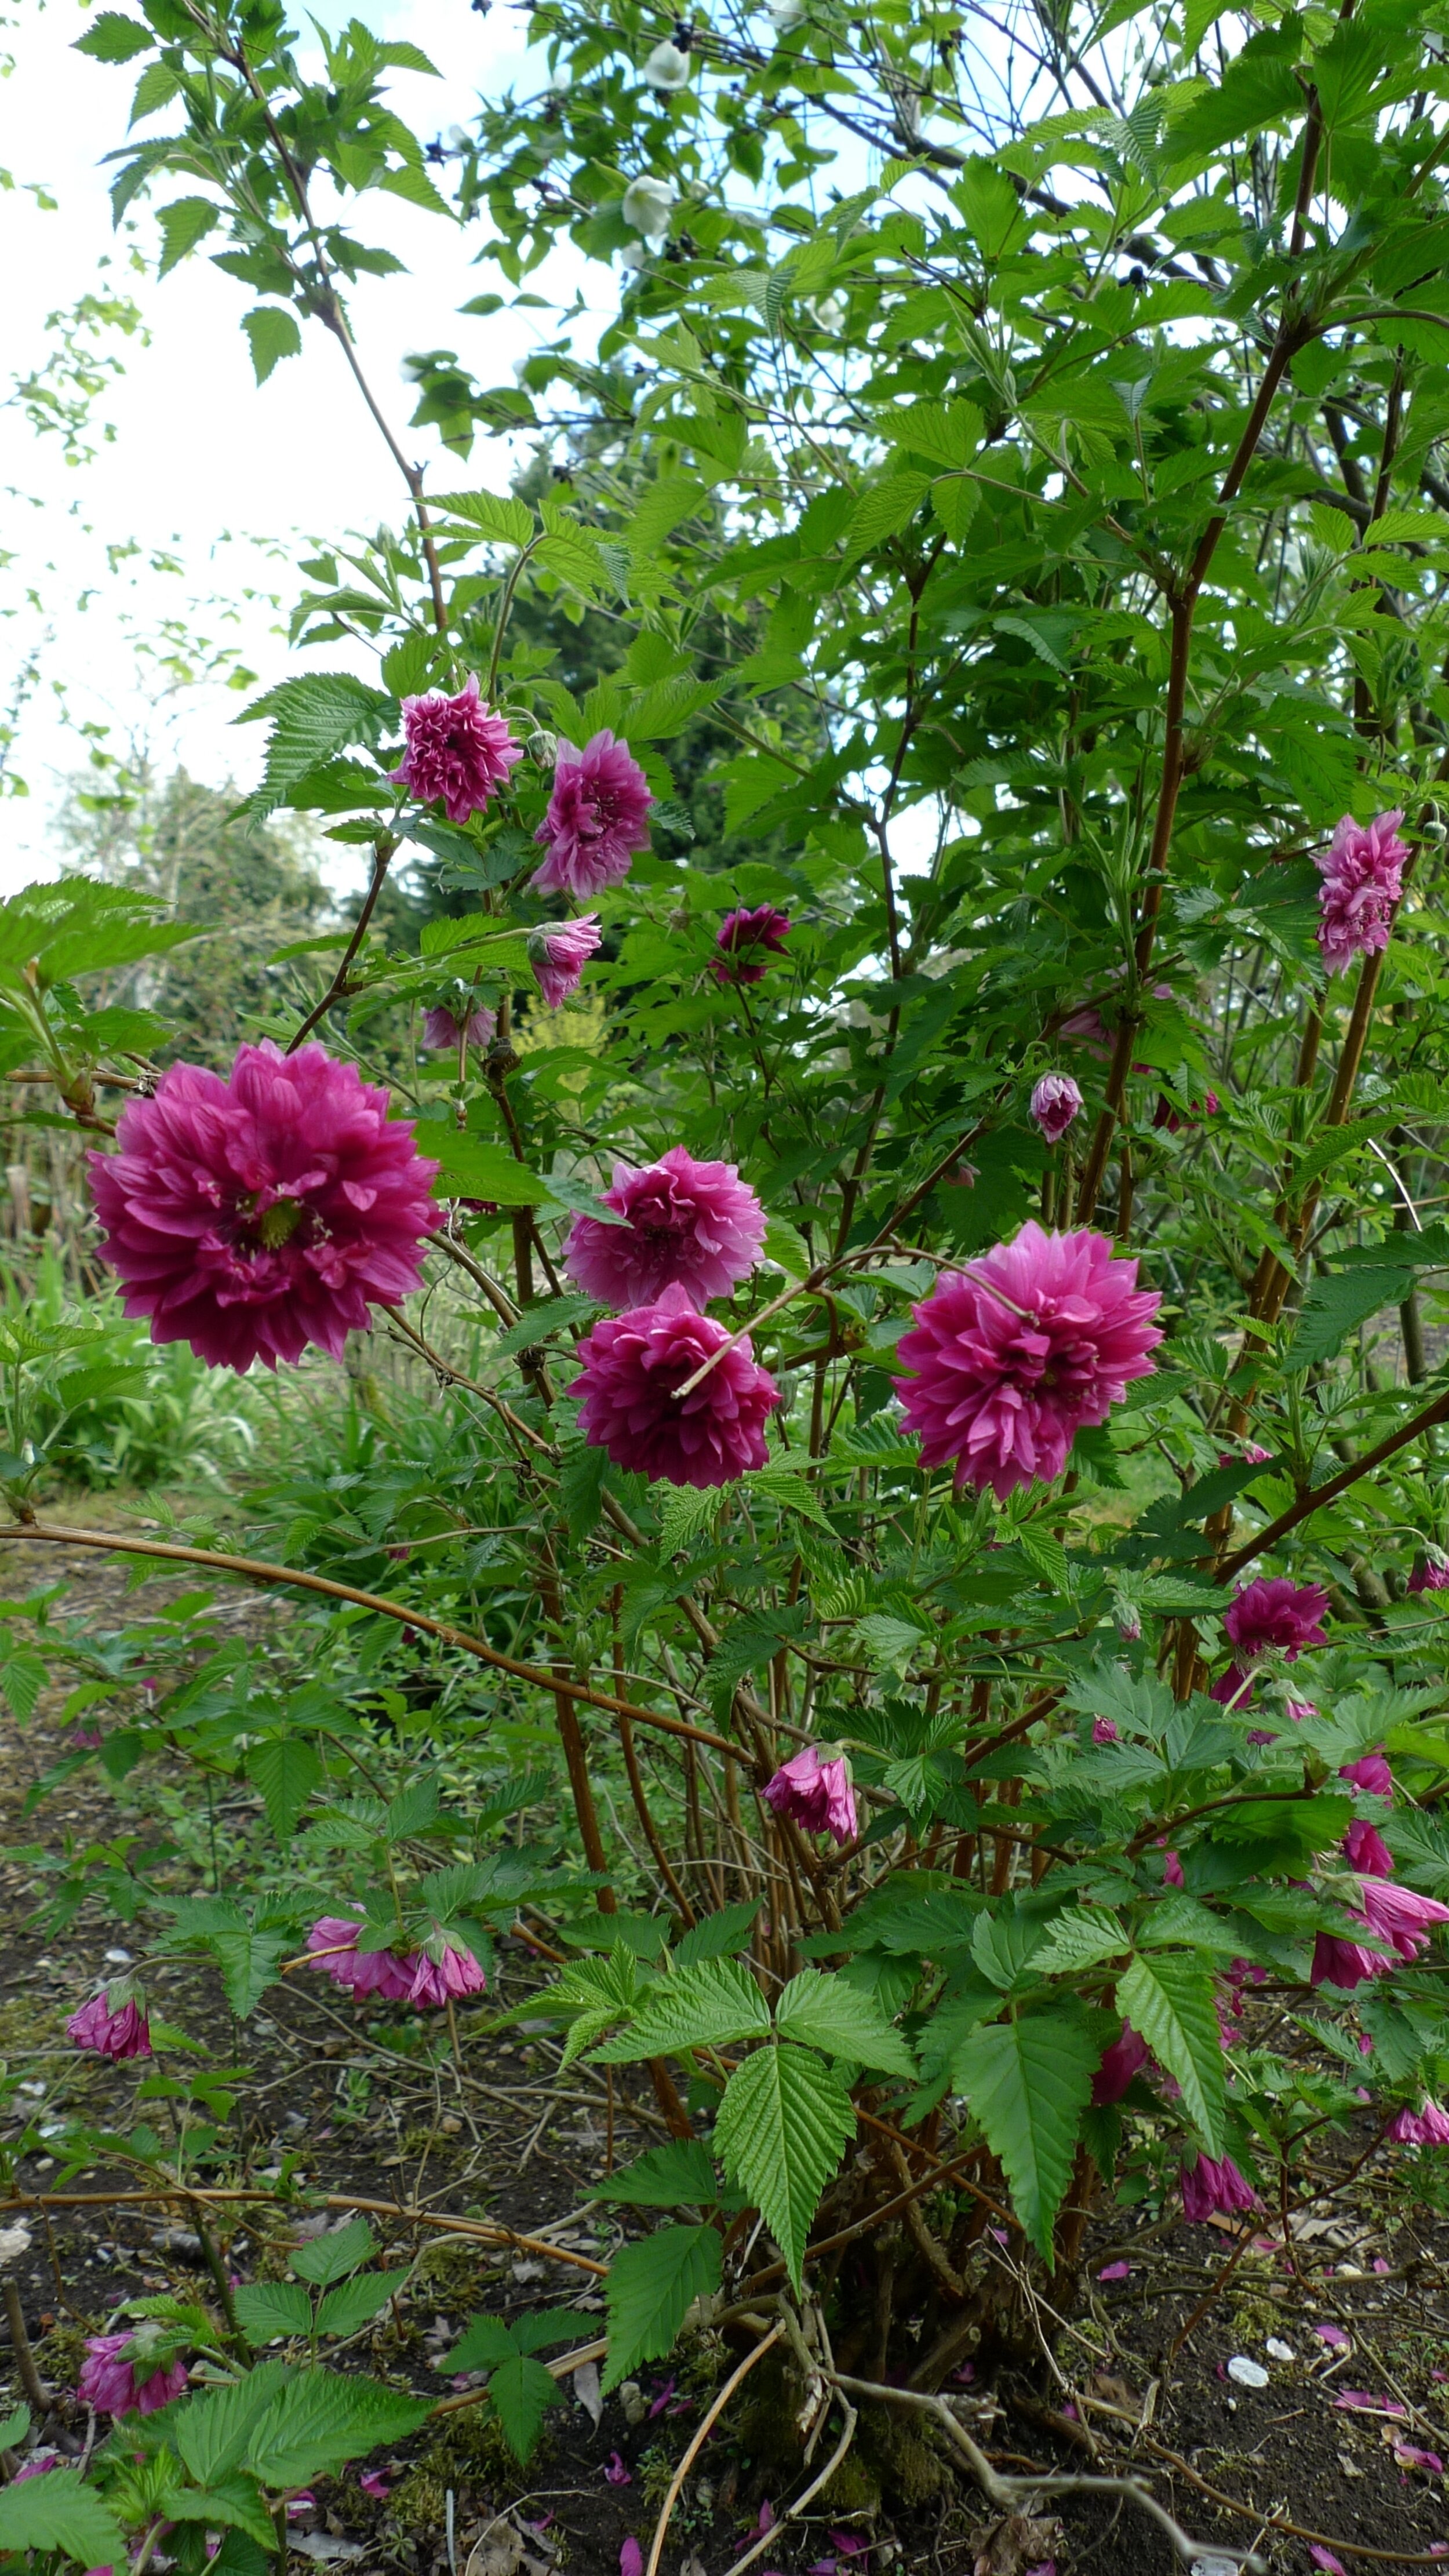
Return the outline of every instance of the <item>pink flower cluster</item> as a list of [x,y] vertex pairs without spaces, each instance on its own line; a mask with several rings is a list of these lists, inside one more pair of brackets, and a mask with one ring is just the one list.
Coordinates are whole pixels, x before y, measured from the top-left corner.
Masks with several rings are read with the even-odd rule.
[[859,1828],[848,1760],[841,1754],[824,1760],[815,1745],[807,1745],[800,1753],[778,1768],[766,1785],[762,1795],[776,1814],[790,1818],[808,1832],[829,1832],[840,1846],[854,1839]]
[[756,1267],[763,1244],[766,1219],[760,1201],[732,1164],[695,1161],[684,1147],[674,1147],[653,1164],[638,1170],[618,1161],[602,1203],[628,1221],[623,1226],[584,1216],[575,1219],[565,1246],[565,1262],[576,1285],[602,1303],[620,1310],[652,1304],[669,1288],[678,1287],[698,1306],[728,1294]]
[[424,1047],[429,1052],[455,1055],[465,1037],[469,1046],[480,1050],[486,1048],[493,1036],[496,1026],[496,1014],[492,1009],[481,1006],[474,1009],[462,1021],[446,1006],[434,1006],[426,1011],[424,1026]]
[[899,1357],[913,1373],[901,1396],[907,1425],[920,1435],[922,1463],[929,1468],[954,1464],[956,1488],[989,1486],[1003,1502],[1018,1486],[1059,1476],[1078,1430],[1102,1423],[1131,1382],[1153,1371],[1149,1354],[1162,1337],[1152,1320],[1161,1301],[1158,1291],[1136,1289],[1137,1263],[1115,1260],[1110,1239],[1089,1230],[1050,1235],[1034,1222],[957,1273],[945,1273],[929,1298],[912,1310],[916,1326],[899,1341]]
[[648,811],[654,801],[642,771],[625,744],[604,728],[580,750],[566,740],[558,744],[553,789],[543,822],[534,835],[547,853],[532,882],[538,892],[566,892],[584,901],[627,877],[633,856],[648,845]]
[[1313,1986],[1327,1983],[1341,1990],[1351,1990],[1369,1979],[1392,1973],[1399,1961],[1414,1963],[1428,1946],[1434,1925],[1449,1921],[1449,1906],[1401,1887],[1385,1877],[1371,1876],[1361,1879],[1360,1910],[1350,1916],[1388,1949],[1375,1949],[1351,1938],[1318,1933],[1310,1975]]
[[1233,2215],[1258,2207],[1258,2197],[1230,2155],[1215,2160],[1202,2152],[1194,2166],[1183,2169],[1180,2175],[1184,2216],[1190,2222],[1205,2222],[1215,2215]]
[[[763,1423],[782,1397],[771,1375],[754,1360],[748,1335],[733,1343],[725,1327],[698,1311],[685,1287],[675,1282],[654,1302],[600,1321],[579,1347],[581,1371],[567,1391],[582,1398],[579,1419],[589,1445],[604,1448],[615,1465],[657,1479],[702,1489],[722,1485],[768,1462]],[[718,1352],[723,1354],[688,1396],[680,1392],[704,1362]]]
[[435,1960],[427,1949],[359,1951],[356,1945],[363,1926],[355,1919],[322,1917],[309,1930],[307,1948],[327,1974],[356,1995],[376,1994],[382,2001],[406,2002],[419,2009],[443,2007],[451,2000],[486,1990],[486,1979],[480,1963],[464,1943],[445,1941],[440,1958]]
[[129,2332],[88,2337],[76,2391],[79,2401],[100,2413],[122,2416],[134,2410],[143,2415],[153,2413],[185,2391],[189,2379],[186,2364],[179,2359],[168,2365],[148,2364],[135,2336]]
[[1319,1623],[1328,1606],[1328,1596],[1320,1586],[1298,1586],[1285,1578],[1259,1578],[1239,1590],[1223,1619],[1224,1630],[1243,1662],[1235,1662],[1211,1687],[1210,1696],[1222,1705],[1250,1706],[1253,1696],[1251,1667],[1275,1651],[1291,1663],[1305,1650],[1328,1642]]
[[205,1362],[243,1372],[259,1357],[269,1367],[298,1361],[309,1343],[340,1359],[348,1332],[368,1326],[371,1304],[395,1303],[419,1285],[423,1242],[438,1220],[430,1186],[439,1166],[418,1156],[410,1122],[388,1118],[389,1095],[313,1044],[288,1057],[268,1043],[240,1048],[229,1078],[183,1063],[168,1068],[153,1098],[131,1101],[119,1121],[116,1153],[90,1155],[92,1186],[106,1257],[122,1279],[126,1314],[149,1317],[154,1342],[187,1341]]
[[560,1009],[579,984],[584,965],[600,946],[602,935],[597,914],[589,913],[546,928],[530,938],[530,953],[542,1000],[549,1010]]
[[66,2034],[76,2046],[119,2061],[152,2055],[149,2024],[143,2007],[130,1995],[113,2009],[103,1988],[66,2021]]
[[769,904],[751,909],[738,909],[725,916],[716,937],[717,956],[712,969],[716,981],[722,985],[756,984],[765,977],[771,955],[782,953],[792,925],[787,915]]
[[1338,972],[1356,956],[1378,953],[1387,947],[1395,909],[1402,894],[1402,871],[1411,853],[1398,836],[1402,808],[1384,812],[1364,827],[1346,815],[1338,825],[1328,849],[1316,855],[1314,863],[1322,878],[1317,942],[1330,973]]
[[389,776],[422,803],[441,802],[450,821],[458,826],[486,808],[496,790],[505,784],[524,751],[513,739],[506,718],[490,712],[481,699],[476,674],[456,696],[434,691],[402,700],[406,749],[400,767]]
[[1399,2112],[1385,2133],[1390,2141],[1418,2145],[1449,2145],[1449,2114],[1433,2100],[1425,2100],[1421,2111],[1415,2114],[1406,2107]]

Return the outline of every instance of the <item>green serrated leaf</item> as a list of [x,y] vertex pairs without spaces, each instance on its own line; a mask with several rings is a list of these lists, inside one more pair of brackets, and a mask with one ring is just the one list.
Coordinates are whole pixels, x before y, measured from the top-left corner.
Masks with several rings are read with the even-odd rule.
[[764,2037],[770,2030],[770,2016],[756,1981],[738,1961],[718,1958],[684,1968],[649,1989],[626,2035],[593,2052],[592,2063],[607,2064],[630,2063],[702,2045],[721,2046],[746,2037]]
[[328,2291],[318,2307],[317,2324],[320,2333],[335,2338],[345,2338],[355,2333],[372,2320],[407,2283],[410,2274],[406,2268],[394,2272],[361,2274]]
[[375,2238],[366,2217],[357,2216],[342,2226],[310,2239],[295,2249],[290,2257],[290,2268],[298,2278],[320,2287],[328,2286],[344,2278],[367,2261],[375,2249]]
[[795,1976],[784,1988],[775,2007],[776,2030],[781,2038],[804,2043],[870,2068],[914,2080],[917,2071],[913,2055],[900,2033],[893,2028],[870,1995],[839,1977],[808,1968]]
[[72,2469],[53,2469],[44,2476],[11,2483],[0,2489],[0,2551],[18,2553],[33,2550],[58,2552],[85,2568],[124,2567],[127,2559],[126,2543],[119,2527],[94,2488]]
[[258,2348],[279,2336],[300,2337],[309,2333],[312,2320],[311,2302],[305,2289],[293,2282],[243,2284],[233,2293],[238,2322],[249,2343]]
[[298,2373],[274,2397],[248,2431],[245,2463],[269,2489],[290,2489],[335,2470],[383,2444],[403,2440],[426,2420],[432,2409],[432,2400],[411,2398],[370,2379],[318,2370]]
[[642,2362],[668,2353],[693,2302],[719,2290],[723,2241],[715,2228],[704,2224],[669,2226],[623,2248],[611,2262],[606,2289],[608,2353],[601,2386],[606,2394]]
[[1184,2107],[1214,2158],[1222,2155],[1225,2094],[1223,2052],[1210,1971],[1191,1958],[1155,1952],[1150,1959],[1138,1955],[1117,1982],[1116,2005],[1181,2088]]
[[1067,1909],[1052,1919],[1045,1942],[1032,1953],[1032,1968],[1043,1973],[1073,1973],[1125,1952],[1130,1947],[1125,1932],[1115,1916],[1105,1909],[1083,1907]]
[[749,1937],[764,1900],[755,1900],[725,1907],[714,1914],[700,1918],[675,1944],[672,1956],[677,1969],[689,1966],[703,1960],[741,1953],[749,1947]]
[[631,2206],[652,2207],[709,2206],[718,2199],[718,2186],[710,2153],[700,2140],[674,2140],[645,2154],[589,2191],[588,2198]]
[[549,2406],[564,2402],[562,2390],[546,2368],[531,2356],[513,2352],[494,2369],[488,2383],[488,2394],[502,2433],[520,2466],[524,2468],[536,2447]]
[[1075,2148],[1101,2051],[1084,2007],[1075,1998],[1061,1997],[1048,2009],[968,2031],[952,2058],[952,2082],[963,2094],[1005,2170],[1021,2224],[1047,2264],[1052,2262],[1054,2222],[1071,2177]]
[[731,2073],[716,2119],[715,2145],[733,2179],[759,2209],[782,2254],[798,2296],[808,2232],[823,2190],[855,2132],[855,2111],[839,2071],[799,2047],[782,2045],[756,2050]]
[[311,1797],[324,1778],[323,1764],[315,1746],[305,1735],[289,1734],[267,1737],[250,1748],[245,1758],[246,1775],[260,1791],[272,1829],[280,1842],[289,1843]]

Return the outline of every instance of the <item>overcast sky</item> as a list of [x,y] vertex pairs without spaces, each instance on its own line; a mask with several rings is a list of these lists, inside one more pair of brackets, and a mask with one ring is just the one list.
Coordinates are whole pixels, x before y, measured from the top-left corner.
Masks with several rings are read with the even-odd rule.
[[[105,726],[112,746],[148,738],[164,766],[179,758],[201,779],[251,784],[258,771],[264,727],[231,725],[241,699],[219,684],[163,693],[134,647],[180,616],[192,632],[238,650],[264,686],[296,668],[336,666],[349,657],[335,646],[290,658],[268,591],[290,606],[305,544],[403,515],[401,483],[325,331],[308,327],[302,357],[284,362],[258,390],[239,319],[254,297],[199,255],[163,280],[129,269],[130,242],[112,233],[103,156],[124,142],[133,70],[100,65],[72,50],[89,14],[73,0],[26,0],[11,38],[16,68],[0,86],[0,163],[17,184],[0,199],[7,328],[1,389],[45,360],[47,313],[114,284],[142,305],[151,345],[116,341],[127,372],[100,407],[116,433],[91,464],[68,469],[56,438],[36,439],[15,406],[0,407],[0,485],[7,488],[0,558],[0,711],[30,648],[42,643],[41,682],[23,711],[13,763],[31,794],[0,803],[0,894],[58,870],[54,817],[66,777],[86,762],[86,726]],[[408,349],[452,346],[485,382],[498,382],[550,324],[546,314],[459,319],[460,304],[503,280],[472,263],[487,222],[466,232],[378,193],[363,200],[362,238],[385,242],[408,264],[408,276],[361,283],[351,302],[357,339],[383,407],[401,430],[416,398],[399,373]],[[395,76],[394,102],[424,138],[470,118],[478,93],[539,82],[524,62],[520,12],[501,0],[484,16],[461,0],[368,0],[368,23],[423,46],[443,77]],[[507,485],[514,459],[509,442],[481,439],[463,469],[424,430],[402,442],[434,466],[434,486]],[[608,271],[569,259],[568,291],[581,282],[601,306],[615,302]],[[143,216],[134,243],[150,254],[154,230]],[[38,205],[31,184],[57,200],[54,212]],[[175,571],[150,569],[157,553],[173,557]],[[138,550],[113,568],[106,549]]]

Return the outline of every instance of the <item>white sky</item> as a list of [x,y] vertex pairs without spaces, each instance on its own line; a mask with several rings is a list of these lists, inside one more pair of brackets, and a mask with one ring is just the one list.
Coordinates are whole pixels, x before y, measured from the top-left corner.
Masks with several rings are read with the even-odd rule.
[[[28,651],[46,635],[40,685],[26,705],[12,762],[31,794],[0,801],[0,896],[64,863],[53,820],[65,778],[86,763],[85,725],[107,726],[113,747],[148,739],[163,768],[179,759],[206,782],[254,783],[265,728],[231,725],[242,698],[214,683],[162,694],[139,666],[132,642],[181,614],[199,635],[233,644],[265,687],[293,668],[341,667],[353,657],[335,644],[292,658],[267,591],[289,608],[299,587],[294,562],[313,543],[404,516],[407,496],[326,332],[307,325],[303,351],[257,388],[239,317],[256,299],[199,254],[157,283],[152,223],[142,212],[136,236],[150,273],[128,271],[128,239],[113,235],[103,156],[123,143],[135,68],[100,65],[71,49],[88,16],[71,0],[25,0],[9,39],[16,69],[0,86],[0,164],[18,184],[0,199],[0,273],[5,277],[5,367],[0,379],[0,491],[5,495],[0,568],[0,710]],[[355,332],[380,404],[437,489],[508,485],[513,443],[480,438],[466,466],[405,425],[416,397],[399,372],[408,349],[453,347],[485,384],[508,380],[511,362],[548,333],[549,313],[458,318],[462,302],[505,281],[472,263],[488,219],[464,231],[378,192],[362,200],[361,238],[385,243],[408,263],[409,275],[361,282],[350,300]],[[113,284],[136,298],[152,335],[149,348],[115,338],[127,372],[100,408],[117,433],[88,466],[67,468],[57,438],[37,439],[3,391],[45,360],[47,314]],[[424,139],[470,119],[476,97],[515,79],[528,88],[519,12],[500,0],[485,17],[460,0],[372,0],[363,14],[379,33],[419,43],[444,76],[390,75],[393,102]],[[568,258],[567,278],[607,308],[616,300],[608,271]],[[139,555],[112,573],[105,549],[133,543]],[[176,572],[149,570],[155,550],[174,552]],[[44,186],[58,210],[40,210],[26,183]],[[141,131],[168,130],[167,111]],[[356,873],[347,853],[336,882]],[[329,22],[351,14],[331,0]]]

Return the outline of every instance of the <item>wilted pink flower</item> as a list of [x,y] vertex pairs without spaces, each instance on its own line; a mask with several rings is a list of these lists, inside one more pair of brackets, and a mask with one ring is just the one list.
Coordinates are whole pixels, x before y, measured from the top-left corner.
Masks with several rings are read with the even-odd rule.
[[385,2501],[391,2493],[390,2480],[379,2470],[365,2470],[359,2474],[359,2485],[362,2491],[375,2501]]
[[1098,2282],[1117,2281],[1130,2278],[1133,2267],[1127,2260],[1120,2260],[1109,2264],[1100,2269],[1097,2275]]
[[424,1948],[408,1954],[400,1964],[412,1966],[412,1975],[406,1999],[418,2009],[445,2007],[450,2000],[486,1990],[486,1976],[477,1958],[465,1944],[447,1939],[444,1943],[440,1960],[434,1960]]
[[1096,1746],[1107,1746],[1116,1743],[1119,1739],[1119,1731],[1115,1722],[1108,1718],[1100,1716],[1094,1718],[1091,1731],[1091,1741]]
[[588,1444],[605,1450],[618,1467],[701,1489],[724,1484],[768,1460],[763,1425],[781,1395],[771,1375],[754,1361],[748,1335],[729,1348],[687,1397],[677,1393],[705,1360],[731,1340],[724,1327],[696,1310],[683,1286],[674,1283],[655,1302],[599,1322],[578,1349],[583,1370],[566,1391],[583,1397],[579,1418]]
[[1314,862],[1322,878],[1317,942],[1330,973],[1340,971],[1354,956],[1381,952],[1388,944],[1394,909],[1402,893],[1402,870],[1411,854],[1396,832],[1403,819],[1402,809],[1394,809],[1377,816],[1367,827],[1346,816],[1340,821],[1328,850],[1317,854]]
[[476,674],[455,697],[436,691],[402,700],[406,749],[401,766],[389,776],[422,803],[442,802],[450,822],[461,824],[486,807],[497,788],[505,784],[511,770],[523,756],[522,747],[513,740],[506,718],[489,712],[481,699]]
[[1406,2419],[1408,2409],[1403,2403],[1387,2396],[1361,2390],[1343,2389],[1336,2394],[1332,2402],[1335,2408],[1346,2411],[1380,2414],[1392,2419]]
[[622,2486],[633,2484],[632,2475],[623,2461],[619,2452],[615,2449],[611,2454],[603,2473],[607,2482],[613,2486]]
[[1344,1854],[1351,1867],[1364,1874],[1386,1877],[1394,1874],[1393,1857],[1373,1824],[1355,1818],[1349,1825],[1343,1843]]
[[129,2332],[88,2337],[76,2391],[79,2401],[98,2412],[121,2416],[133,2410],[149,2415],[185,2391],[188,2377],[186,2365],[179,2359],[168,2366],[147,2363],[144,2352],[137,2349],[137,2339]]
[[774,1772],[762,1794],[776,1814],[789,1817],[807,1831],[830,1832],[840,1846],[854,1839],[859,1828],[848,1763],[843,1754],[823,1761],[816,1746],[809,1745]]
[[1276,1742],[1279,1738],[1274,1731],[1262,1729],[1249,1729],[1245,1740],[1249,1745],[1260,1746]]
[[1229,2155],[1216,2161],[1204,2153],[1199,2155],[1196,2165],[1182,2170],[1180,2177],[1185,2219],[1198,2222],[1205,2221],[1215,2214],[1229,2215],[1250,2210],[1258,2205],[1257,2196]]
[[1318,1622],[1328,1607],[1326,1592],[1319,1586],[1298,1587],[1285,1578],[1259,1578],[1239,1590],[1224,1617],[1224,1630],[1233,1645],[1244,1657],[1252,1659],[1272,1649],[1280,1650],[1290,1662],[1305,1649],[1327,1642]]
[[1170,1848],[1165,1854],[1163,1875],[1165,1884],[1179,1889],[1185,1886],[1184,1872],[1179,1854]]
[[1242,1456],[1245,1461],[1254,1464],[1264,1464],[1269,1462],[1272,1452],[1255,1442],[1245,1440],[1242,1445]]
[[1364,1792],[1392,1799],[1394,1787],[1392,1772],[1382,1749],[1377,1749],[1340,1768],[1339,1776]]
[[1055,1144],[1067,1131],[1082,1109],[1084,1097],[1074,1079],[1068,1075],[1051,1073],[1042,1076],[1033,1088],[1029,1106],[1030,1115],[1049,1144]]
[[245,1371],[254,1360],[297,1362],[310,1342],[340,1359],[348,1332],[367,1327],[372,1303],[396,1303],[419,1285],[422,1242],[438,1220],[429,1186],[439,1167],[418,1155],[410,1121],[388,1119],[389,1096],[314,1044],[287,1058],[268,1042],[240,1048],[229,1078],[181,1063],[167,1069],[153,1098],[129,1102],[119,1121],[116,1153],[89,1156],[93,1196],[105,1234],[102,1250],[122,1280],[125,1313],[150,1317],[153,1342],[185,1340],[207,1364]]
[[916,1325],[897,1346],[912,1374],[900,1393],[907,1424],[920,1434],[922,1464],[929,1468],[955,1462],[954,1486],[991,1487],[1001,1501],[1036,1476],[1048,1481],[1061,1473],[1077,1430],[1102,1423],[1131,1382],[1152,1372],[1148,1354],[1163,1336],[1151,1321],[1160,1303],[1159,1292],[1136,1290],[1137,1263],[1113,1260],[1110,1240],[1090,1230],[1051,1235],[1030,1220],[1012,1241],[942,1277],[930,1297],[912,1309]]
[[152,2054],[148,2021],[143,2008],[130,1996],[113,2011],[104,1988],[73,2014],[66,2023],[66,2034],[78,2048],[91,2050],[118,2061]]
[[1449,1588],[1449,1555],[1436,1546],[1427,1544],[1416,1563],[1407,1585],[1407,1591],[1412,1595]]
[[449,1008],[439,1005],[426,1010],[424,1026],[424,1046],[427,1052],[455,1054],[465,1034],[468,1045],[481,1050],[487,1046],[496,1029],[496,1013],[488,1007],[475,1008],[462,1023]]
[[1123,1608],[1118,1613],[1117,1624],[1119,1639],[1126,1644],[1139,1641],[1142,1635],[1141,1618],[1135,1609]]
[[1392,2142],[1419,2145],[1441,2145],[1449,2143],[1449,2116],[1439,2104],[1426,2099],[1421,2112],[1415,2113],[1406,2108],[1400,2111],[1385,2133]]
[[619,2556],[619,2576],[643,2576],[644,2560],[641,2545],[635,2536],[629,2534],[621,2544]]
[[1404,1961],[1414,1962],[1429,1943],[1431,1926],[1449,1921],[1449,1906],[1381,1878],[1371,1877],[1363,1881],[1361,1898],[1363,1918],[1371,1932],[1390,1943]]
[[10,2482],[16,2484],[46,2474],[63,2464],[61,2453],[56,2449],[47,2447],[34,2452],[17,2467]]
[[633,855],[648,845],[648,809],[654,801],[642,771],[625,744],[604,728],[580,750],[562,739],[558,746],[553,789],[545,818],[533,837],[547,849],[544,862],[532,881],[537,892],[566,892],[584,901],[627,876]]
[[542,1000],[549,1010],[559,1010],[576,988],[587,960],[600,947],[602,934],[597,913],[579,915],[560,924],[552,925],[530,938],[530,953]]
[[1329,1984],[1342,1991],[1351,1991],[1364,1981],[1393,1972],[1394,1958],[1351,1940],[1319,1932],[1316,1936],[1310,1978],[1313,1987]]
[[444,2006],[451,1997],[485,1990],[486,1982],[481,1966],[464,1944],[448,1943],[440,1961],[434,1961],[424,1949],[359,1951],[356,1946],[363,1924],[352,1919],[323,1917],[314,1924],[308,1934],[308,1951],[333,1980],[358,1995],[376,1993],[384,2001],[410,2002],[419,2009]]
[[1324,2572],[1324,2576],[1348,2576],[1341,2560],[1332,2550],[1321,2544],[1310,2544],[1308,2554],[1313,2565]]
[[788,915],[767,904],[751,909],[737,909],[725,917],[717,934],[716,947],[721,953],[713,965],[714,978],[721,984],[755,984],[766,975],[771,954],[781,954],[792,925]]
[[1316,2337],[1332,2349],[1347,2351],[1350,2347],[1350,2338],[1347,2332],[1335,2323],[1316,2323],[1313,2330]]
[[1234,1663],[1211,1684],[1208,1695],[1218,1704],[1239,1709],[1251,1706],[1255,1696],[1255,1690],[1251,1675],[1245,1673]]
[[1286,1713],[1292,1722],[1299,1723],[1318,1716],[1317,1704],[1288,1697],[1285,1702]]
[[411,1964],[389,1949],[359,1952],[355,1945],[364,1925],[357,1920],[323,1917],[312,1926],[307,1937],[308,1950],[333,1981],[357,1994],[377,1993],[385,2000],[406,2001],[411,1985]]
[[620,1310],[652,1304],[668,1288],[679,1286],[697,1307],[727,1294],[757,1266],[767,1222],[758,1196],[730,1163],[697,1161],[680,1145],[640,1170],[618,1161],[602,1203],[629,1221],[625,1227],[585,1216],[576,1217],[565,1245],[565,1262],[576,1284],[600,1302]]
[[1105,2049],[1092,2084],[1091,2101],[1095,2107],[1107,2107],[1121,2100],[1135,2076],[1149,2058],[1148,2045],[1128,2022],[1124,2022],[1120,2036]]

